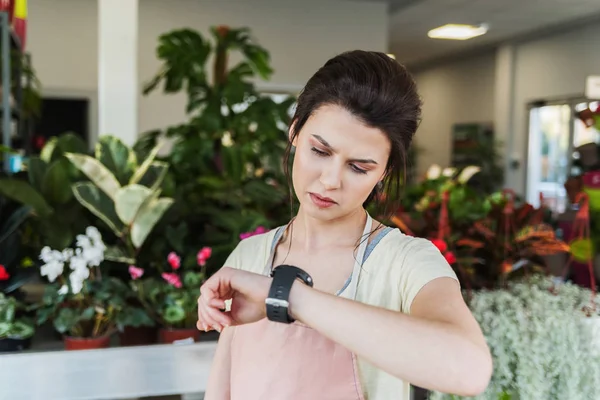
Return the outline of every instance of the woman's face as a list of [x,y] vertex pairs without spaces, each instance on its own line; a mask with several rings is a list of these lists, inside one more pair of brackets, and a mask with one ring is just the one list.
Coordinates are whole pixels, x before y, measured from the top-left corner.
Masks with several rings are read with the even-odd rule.
[[318,219],[330,220],[339,218],[361,209],[362,205],[378,182],[383,179],[390,151],[391,145],[386,135],[378,129],[365,126],[362,122],[343,108],[335,105],[327,105],[319,108],[307,121],[292,144],[296,147],[292,174],[294,190],[301,204],[303,212]]

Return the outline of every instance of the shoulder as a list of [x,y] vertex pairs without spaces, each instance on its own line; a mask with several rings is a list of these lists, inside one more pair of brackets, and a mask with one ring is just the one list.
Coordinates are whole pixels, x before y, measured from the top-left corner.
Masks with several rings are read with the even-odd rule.
[[268,258],[270,253],[272,244],[276,234],[281,227],[277,227],[264,233],[258,234],[241,240],[230,254],[224,265],[228,267],[253,271],[258,268],[262,268],[261,263],[264,264]]
[[410,236],[403,233],[398,229],[392,229],[381,241],[380,261],[388,265],[391,279],[401,298],[401,311],[408,313],[413,300],[421,289],[428,283],[437,278],[448,277],[458,280],[455,272],[438,248],[428,239]]

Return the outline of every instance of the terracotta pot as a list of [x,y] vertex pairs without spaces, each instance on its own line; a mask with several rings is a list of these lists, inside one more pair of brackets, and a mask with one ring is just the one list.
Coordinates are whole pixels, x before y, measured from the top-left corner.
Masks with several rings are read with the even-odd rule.
[[120,346],[128,346],[149,345],[157,343],[157,327],[149,327],[143,326],[141,327],[125,327],[123,332],[119,333]]
[[82,350],[95,349],[108,348],[110,344],[110,335],[103,336],[92,338],[82,338],[66,336],[64,338],[65,350]]
[[159,342],[165,344],[170,344],[180,340],[193,339],[196,343],[199,339],[200,333],[196,328],[182,328],[178,329],[166,328],[161,328],[159,331]]

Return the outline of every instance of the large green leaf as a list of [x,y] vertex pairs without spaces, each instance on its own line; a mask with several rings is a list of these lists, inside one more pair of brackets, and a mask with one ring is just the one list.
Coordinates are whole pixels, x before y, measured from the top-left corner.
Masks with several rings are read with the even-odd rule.
[[40,158],[35,156],[29,158],[27,169],[28,169],[28,178],[30,183],[36,190],[41,192],[42,184],[43,180],[48,164]]
[[41,187],[41,191],[44,197],[52,204],[66,204],[72,197],[71,183],[69,177],[69,168],[71,165],[68,160],[61,158],[50,164],[45,173]]
[[101,136],[99,141],[96,146],[95,153],[95,157],[111,171],[120,183],[123,185],[127,183],[137,164],[136,153],[130,149],[119,139],[113,136]]
[[152,190],[146,187],[137,184],[133,184],[120,188],[115,195],[115,205],[116,213],[122,222],[128,225],[132,223],[142,205],[152,194]]
[[154,161],[149,167],[146,172],[141,178],[138,183],[141,185],[151,188],[153,190],[160,188],[163,182],[168,171],[169,166],[167,163],[160,161]]
[[140,248],[155,225],[173,203],[173,199],[169,198],[150,198],[148,202],[147,200],[141,207],[131,227],[131,239],[133,244],[136,248]]
[[53,211],[49,204],[45,200],[40,193],[35,190],[29,183],[21,180],[13,179],[0,179],[0,193],[9,198],[23,204],[32,206],[37,214],[43,217],[52,213]]
[[72,245],[75,237],[73,230],[72,225],[66,222],[58,215],[55,213],[47,218],[40,220],[37,226],[37,228],[44,241],[44,245],[47,245],[54,249],[61,251],[66,248]]
[[109,197],[113,199],[117,191],[121,186],[118,181],[108,168],[104,166],[101,162],[90,156],[79,154],[68,153],[64,155],[101,190]]
[[190,29],[179,29],[160,36],[157,51],[157,56],[164,64],[160,71],[149,83],[145,85],[143,93],[147,94],[156,88],[159,83],[164,80],[164,88],[165,92],[170,93],[178,92],[183,88],[190,76],[195,77],[205,71],[207,59],[209,55],[211,47],[209,43],[197,32]]
[[129,182],[131,184],[137,184],[146,173],[152,164],[161,146],[162,145],[158,144],[152,149],[146,158],[142,163],[137,169],[131,178]]
[[123,235],[124,227],[116,212],[114,203],[112,199],[91,182],[82,182],[73,185],[73,192],[78,201],[91,212],[107,224],[110,229],[112,229],[115,234],[120,237]]

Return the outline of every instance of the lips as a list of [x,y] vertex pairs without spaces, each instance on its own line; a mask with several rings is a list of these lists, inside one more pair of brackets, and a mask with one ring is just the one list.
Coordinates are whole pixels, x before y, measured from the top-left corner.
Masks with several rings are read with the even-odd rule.
[[317,207],[321,209],[324,209],[329,208],[337,204],[333,199],[313,193],[309,193],[310,198],[313,204]]
[[328,197],[321,196],[315,193],[311,193],[311,195],[312,195],[319,200],[325,202],[329,202],[335,204],[337,204],[334,200]]

